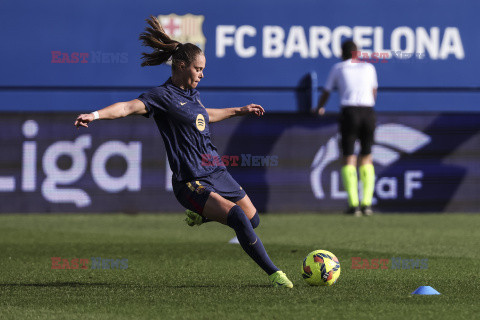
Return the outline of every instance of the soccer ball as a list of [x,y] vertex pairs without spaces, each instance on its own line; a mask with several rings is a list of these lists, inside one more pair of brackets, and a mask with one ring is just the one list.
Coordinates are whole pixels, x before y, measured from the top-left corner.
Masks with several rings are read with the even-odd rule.
[[302,276],[306,282],[310,285],[315,286],[330,286],[334,284],[337,280],[339,276],[341,271],[339,262],[336,256],[332,253],[328,251],[324,250],[317,250],[308,254],[306,258],[303,261],[302,272]]

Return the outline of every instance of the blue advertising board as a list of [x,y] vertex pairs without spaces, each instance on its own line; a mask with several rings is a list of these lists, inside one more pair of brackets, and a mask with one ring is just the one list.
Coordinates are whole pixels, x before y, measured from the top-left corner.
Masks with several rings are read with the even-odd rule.
[[[114,121],[93,122],[88,129],[77,130],[73,127],[74,113],[3,113],[0,119],[0,213],[56,212],[180,212],[182,208],[175,199],[171,185],[171,176],[162,140],[152,120],[141,117],[130,117]],[[251,117],[234,118],[211,125],[212,138],[227,169],[244,188],[260,212],[336,212],[344,210],[347,203],[340,176],[341,158],[338,144],[337,119],[332,115],[320,118],[303,114],[266,114],[263,118]],[[480,114],[452,114],[434,113],[410,115],[392,114],[378,114],[373,156],[376,173],[376,184],[374,200],[376,210],[386,212],[479,212],[478,186],[480,182]],[[198,159],[210,165],[213,159]]]
[[[298,96],[304,94],[303,79],[312,70],[318,74],[317,89],[322,87],[332,65],[339,61],[341,41],[353,37],[362,54],[372,59],[378,73],[380,92],[377,107],[379,111],[477,111],[480,81],[474,70],[479,70],[480,39],[477,34],[480,24],[477,18],[480,7],[479,1],[415,0],[387,3],[381,0],[353,1],[274,1],[217,1],[97,1],[89,0],[77,2],[55,0],[38,2],[29,0],[21,2],[4,1],[0,3],[0,33],[4,50],[0,50],[0,110],[44,111],[49,110],[86,110],[137,97],[142,92],[165,81],[171,72],[168,66],[140,68],[140,53],[149,49],[141,47],[138,37],[146,25],[144,20],[150,15],[158,17],[168,33],[182,42],[194,42],[204,49],[207,59],[205,76],[200,85],[204,103],[213,107],[244,105],[253,101],[263,104],[270,111],[294,112],[305,108]],[[333,96],[329,110],[336,110],[338,102]]]

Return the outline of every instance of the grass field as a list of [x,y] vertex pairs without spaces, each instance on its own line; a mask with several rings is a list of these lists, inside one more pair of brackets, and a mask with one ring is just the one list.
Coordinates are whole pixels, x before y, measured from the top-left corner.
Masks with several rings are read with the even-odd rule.
[[[322,318],[387,319],[471,319],[478,317],[480,301],[480,215],[382,215],[359,219],[338,215],[303,214],[287,215],[262,215],[260,227],[256,229],[272,259],[295,282],[292,290],[271,288],[265,275],[237,245],[227,243],[234,235],[231,229],[212,222],[193,229],[185,226],[182,215],[0,215],[0,319],[318,319]],[[309,287],[302,280],[300,270],[303,258],[313,249],[325,249],[337,254],[342,268],[338,282],[333,287]],[[51,257],[128,259],[128,268],[108,270],[89,269],[51,270]],[[405,259],[428,259],[428,269],[390,269],[365,269],[352,269],[352,257],[387,259],[398,257]],[[411,292],[421,285],[430,285],[440,292],[440,296],[411,296]]]

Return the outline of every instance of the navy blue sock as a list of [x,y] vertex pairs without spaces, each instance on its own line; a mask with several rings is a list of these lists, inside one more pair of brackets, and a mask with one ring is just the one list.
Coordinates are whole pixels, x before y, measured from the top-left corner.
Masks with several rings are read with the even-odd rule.
[[258,213],[258,211],[257,211],[254,216],[250,219],[250,222],[254,230],[258,225],[259,225],[260,221]]
[[230,209],[227,218],[227,225],[234,229],[241,246],[246,253],[269,275],[274,273],[279,270],[273,263],[268,256],[261,241],[257,236],[253,229],[252,224],[246,216],[240,206],[236,205]]

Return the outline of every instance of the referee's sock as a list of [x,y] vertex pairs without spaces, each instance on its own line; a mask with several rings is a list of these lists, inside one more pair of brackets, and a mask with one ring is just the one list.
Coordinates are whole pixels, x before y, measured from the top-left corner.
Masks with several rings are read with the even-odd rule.
[[358,192],[358,184],[357,171],[355,166],[351,165],[346,165],[342,167],[342,179],[344,187],[347,192],[348,196],[348,202],[350,207],[358,207],[359,203]]
[[234,229],[240,244],[243,249],[269,276],[279,270],[270,259],[261,241],[254,231],[251,223],[240,206],[236,205],[231,208],[227,216],[227,225]]
[[373,164],[366,164],[359,167],[360,178],[363,186],[363,198],[361,202],[361,206],[371,206],[374,191],[375,179],[375,173],[374,169]]

